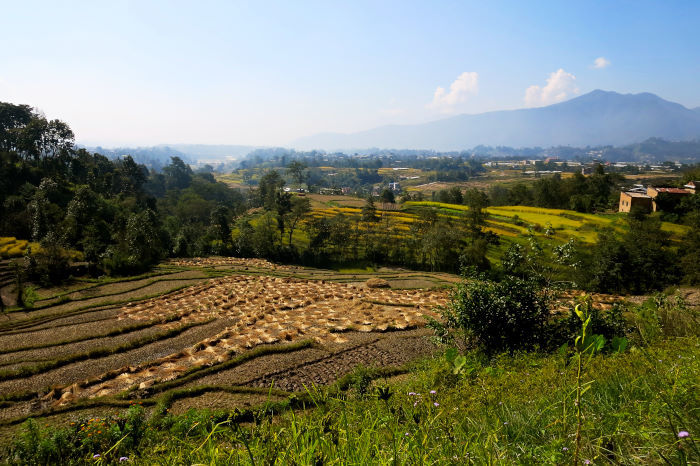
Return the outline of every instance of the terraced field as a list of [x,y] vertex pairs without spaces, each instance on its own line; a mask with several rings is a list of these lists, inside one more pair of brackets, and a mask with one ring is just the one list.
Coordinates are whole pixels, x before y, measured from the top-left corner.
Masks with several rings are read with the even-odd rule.
[[[258,404],[268,396],[285,398],[311,384],[332,384],[359,364],[396,369],[434,350],[427,337],[423,315],[435,315],[434,307],[446,303],[448,293],[445,288],[459,279],[452,274],[420,273],[396,269],[335,271],[280,265],[261,260],[226,258],[172,260],[161,265],[153,274],[118,281],[105,279],[80,281],[60,289],[37,289],[39,299],[32,310],[11,310],[0,322],[0,438],[9,438],[16,427],[28,417],[38,417],[48,424],[124,408],[136,398],[147,407],[166,404],[177,411],[202,406],[244,407]],[[383,278],[392,288],[371,288],[366,285],[368,278]],[[5,296],[12,294],[9,282],[3,289]]]

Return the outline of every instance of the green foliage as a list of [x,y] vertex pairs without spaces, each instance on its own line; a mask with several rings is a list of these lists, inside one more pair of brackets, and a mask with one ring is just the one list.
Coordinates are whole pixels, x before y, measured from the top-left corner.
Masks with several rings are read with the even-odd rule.
[[442,321],[431,319],[428,325],[435,330],[437,338],[444,343],[455,342],[462,350],[475,345],[490,353],[534,348],[542,343],[549,315],[549,299],[534,282],[508,276],[499,282],[484,280],[468,280],[458,285],[447,306],[440,310]]
[[116,463],[121,458],[133,455],[143,442],[148,432],[148,426],[143,408],[133,404],[124,415],[111,415],[104,418],[83,419],[72,423],[73,427],[61,429],[41,428],[35,420],[31,419],[27,421],[21,434],[14,443],[7,456],[10,464],[29,464],[33,465],[50,464],[64,464],[78,462]]
[[[57,463],[46,455],[45,451],[60,451],[60,462],[91,462],[96,452],[109,462],[122,455],[139,464],[381,464],[520,464],[572,464],[574,459],[577,418],[571,391],[577,380],[577,366],[563,362],[561,356],[532,353],[503,354],[485,361],[478,355],[467,353],[465,367],[473,367],[472,375],[447,378],[435,376],[444,373],[445,356],[424,361],[405,379],[388,386],[393,394],[388,399],[379,391],[354,400],[318,387],[308,388],[313,401],[304,405],[289,398],[285,412],[267,401],[244,417],[240,411],[192,410],[180,415],[168,413],[145,422],[141,437],[126,448],[127,437],[108,453],[121,437],[114,437],[99,450],[92,444],[83,445],[86,433],[80,433],[82,421],[71,427],[39,428],[38,421],[34,423],[34,440],[18,454],[32,423],[26,424],[7,458],[12,462],[26,464]],[[696,437],[697,374],[700,369],[700,343],[695,336],[658,342],[642,350],[592,357],[585,365],[582,402],[580,460],[598,464],[653,464],[667,461],[672,464],[692,464],[700,460]],[[689,431],[690,437],[678,438],[679,431]],[[61,441],[52,439],[66,438],[65,447],[57,448]]]
[[631,308],[632,320],[640,343],[647,344],[663,338],[673,337],[696,336],[700,335],[700,312],[695,308],[689,306],[680,294],[668,296],[663,294],[657,294],[653,297],[648,299],[641,304]]
[[32,308],[39,297],[34,286],[23,287],[22,294],[22,301],[27,308]]
[[361,398],[367,395],[372,381],[372,370],[362,365],[358,365],[350,375],[350,388],[355,392],[356,396]]
[[659,218],[642,214],[638,216],[632,215],[628,216],[629,228],[622,237],[618,237],[612,229],[607,229],[600,232],[597,245],[591,252],[583,257],[582,282],[588,288],[602,292],[630,292],[638,294],[651,290],[661,290],[669,284],[678,282],[680,274],[674,250],[670,247],[668,234],[662,230]]

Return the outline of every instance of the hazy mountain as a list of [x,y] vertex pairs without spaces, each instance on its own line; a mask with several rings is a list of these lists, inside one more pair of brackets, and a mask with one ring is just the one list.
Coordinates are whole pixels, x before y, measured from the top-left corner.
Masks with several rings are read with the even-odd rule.
[[306,149],[325,149],[330,150],[365,147],[429,149],[448,151],[466,149],[481,144],[485,145],[522,147],[567,145],[582,146],[631,144],[655,137],[671,140],[687,140],[700,138],[700,111],[689,109],[677,103],[669,102],[651,93],[627,94],[597,90],[579,97],[546,107],[493,112],[471,115],[462,115],[418,125],[391,125],[351,134],[325,133],[297,140],[293,146]]

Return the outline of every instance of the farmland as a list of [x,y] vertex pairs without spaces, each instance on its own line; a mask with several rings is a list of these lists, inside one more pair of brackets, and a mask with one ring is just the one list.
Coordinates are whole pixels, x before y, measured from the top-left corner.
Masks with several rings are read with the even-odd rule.
[[[345,269],[331,270],[276,264],[261,259],[214,258],[176,259],[165,262],[149,274],[121,279],[79,280],[60,288],[38,289],[33,308],[22,309],[10,307],[0,326],[0,393],[0,431],[6,440],[29,416],[50,424],[127,407],[135,400],[149,408],[169,400],[176,412],[203,405],[230,409],[254,406],[273,383],[275,398],[284,399],[312,384],[327,385],[336,382],[358,365],[372,366],[390,373],[401,373],[413,359],[431,354],[435,348],[428,342],[425,316],[436,316],[435,309],[448,301],[447,289],[460,280],[455,275],[384,268],[376,270]],[[385,280],[389,288],[367,287],[369,278]],[[617,298],[599,296],[597,302],[607,307]],[[183,398],[181,390],[186,389],[198,393],[202,394]],[[4,287],[4,296],[11,296],[11,284]],[[218,393],[214,406],[205,401]]]
[[[554,244],[562,244],[571,239],[590,244],[597,242],[597,233],[604,228],[609,228],[619,233],[625,232],[627,228],[626,216],[618,214],[587,214],[569,210],[522,206],[494,206],[484,209],[488,216],[483,229],[499,235],[502,245],[492,252],[489,258],[495,262],[496,254],[501,252],[514,242],[521,242],[525,236],[530,235],[544,239]],[[397,207],[389,205],[379,205],[383,221],[396,235],[408,235],[412,224],[420,220],[420,213],[427,211],[437,212],[440,217],[448,219],[459,225],[469,208],[468,206],[426,201],[407,201]],[[361,200],[349,197],[344,203],[342,198],[334,197],[317,199],[312,195],[315,200],[311,214],[312,218],[332,218],[336,216],[344,216],[358,220],[361,213],[361,207],[357,205]],[[688,227],[663,221],[661,228],[668,233],[673,241],[677,241],[688,231]]]
[[[244,419],[275,406],[274,410],[298,410],[323,394],[358,386],[358,373],[409,392],[418,383],[422,390],[439,386],[428,372],[415,366],[415,360],[433,355],[437,349],[430,341],[425,316],[437,316],[436,307],[447,303],[449,288],[460,280],[455,275],[384,268],[331,270],[271,263],[265,260],[211,257],[167,260],[148,274],[120,279],[83,279],[58,288],[36,290],[39,298],[30,309],[11,308],[0,326],[0,445],[10,443],[24,427],[27,419],[35,419],[45,430],[75,428],[79,435],[101,437],[111,420],[141,412],[155,420],[161,416],[181,422],[214,426],[209,421],[236,413]],[[548,373],[555,363],[545,360],[528,367],[535,374],[528,386],[559,386],[567,381],[555,382]],[[429,403],[462,406],[446,388]],[[597,307],[608,309],[622,297],[593,295]],[[515,383],[500,372],[483,375],[486,384]],[[569,310],[576,295],[568,292],[560,297],[561,310]],[[383,279],[391,287],[371,288],[368,279]],[[353,418],[364,402],[359,401],[349,405]],[[631,357],[632,371],[642,371],[641,362]],[[601,378],[611,377],[601,365]],[[474,417],[483,415],[464,406]],[[650,351],[672,351],[663,346]],[[507,403],[510,395],[497,396]],[[198,429],[188,434],[199,438]],[[538,403],[553,402],[543,398]]]
[[[335,271],[280,265],[257,259],[210,258],[173,260],[162,264],[149,275],[124,279],[80,280],[62,288],[38,289],[33,309],[10,308],[0,325],[0,390],[3,400],[0,409],[0,423],[6,436],[28,416],[59,422],[67,416],[123,407],[136,398],[149,407],[177,388],[195,388],[206,382],[207,393],[239,391],[240,407],[248,406],[259,397],[257,390],[275,382],[276,396],[283,398],[311,383],[330,384],[360,364],[376,364],[396,368],[432,351],[425,338],[424,315],[432,315],[434,307],[445,303],[448,295],[443,288],[455,282],[458,277],[437,273],[418,273],[393,269],[371,272],[355,270]],[[368,288],[364,283],[371,277],[386,280],[393,288]],[[296,376],[303,367],[309,370],[308,378]],[[9,284],[3,291],[8,298],[11,294]],[[197,406],[196,398],[187,403]]]

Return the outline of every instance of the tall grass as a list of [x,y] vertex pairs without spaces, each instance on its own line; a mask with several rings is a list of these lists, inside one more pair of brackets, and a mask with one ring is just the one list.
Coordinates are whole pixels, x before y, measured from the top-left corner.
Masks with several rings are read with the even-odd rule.
[[[530,353],[487,357],[475,353],[467,355],[470,370],[456,374],[443,356],[424,361],[402,382],[378,379],[361,394],[354,388],[345,393],[309,387],[305,409],[289,409],[280,414],[280,403],[266,403],[254,410],[247,423],[236,422],[237,412],[192,411],[178,416],[167,413],[150,422],[139,444],[126,453],[132,462],[147,464],[433,464],[534,463],[571,464],[574,460],[576,421],[572,388],[576,387],[578,368],[567,356]],[[659,463],[682,464],[700,461],[697,439],[700,422],[700,397],[697,376],[700,372],[700,339],[694,336],[659,341],[621,354],[591,356],[584,369],[586,379],[594,381],[585,394],[586,405],[581,418],[580,460],[595,464],[626,463]],[[39,431],[44,440],[56,435],[55,430]],[[78,460],[91,461],[85,452]],[[300,404],[287,403],[288,409]]]

